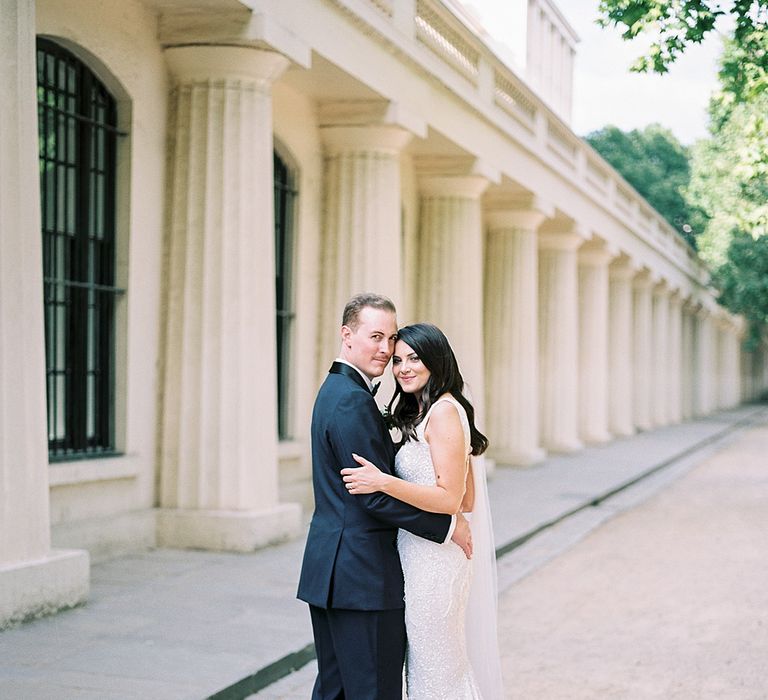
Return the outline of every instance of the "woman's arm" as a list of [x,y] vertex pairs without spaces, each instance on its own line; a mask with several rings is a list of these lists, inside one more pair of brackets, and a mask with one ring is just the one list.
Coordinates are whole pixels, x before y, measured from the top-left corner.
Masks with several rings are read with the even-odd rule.
[[435,405],[430,416],[425,436],[429,445],[435,472],[436,482],[434,486],[415,484],[382,472],[373,464],[359,455],[353,455],[354,459],[363,466],[359,468],[348,468],[341,471],[348,491],[352,494],[366,494],[379,491],[428,512],[453,514],[459,511],[465,490],[468,460],[464,450],[464,434],[457,409],[449,402],[445,401]]

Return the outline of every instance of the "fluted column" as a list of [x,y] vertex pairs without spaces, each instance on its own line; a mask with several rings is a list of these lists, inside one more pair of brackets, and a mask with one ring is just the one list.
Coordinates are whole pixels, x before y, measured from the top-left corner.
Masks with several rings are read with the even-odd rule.
[[278,504],[276,401],[276,375],[271,82],[288,64],[279,54],[242,47],[191,46],[166,49],[166,57],[175,84],[172,91],[170,233],[167,276],[167,307],[161,469],[161,509],[158,522],[158,538],[162,545],[247,551],[298,533],[301,509],[295,504]]
[[681,404],[681,412],[683,421],[690,419],[694,416],[695,398],[695,315],[690,303],[686,302],[682,307],[681,344],[681,389],[682,393]]
[[401,195],[400,154],[412,135],[401,127],[381,125],[363,126],[326,126],[320,129],[325,151],[324,186],[323,257],[321,285],[323,320],[321,324],[322,347],[318,355],[320,370],[324,375],[330,362],[339,352],[341,314],[347,300],[354,294],[367,291],[385,294],[398,305],[402,300],[403,286],[402,216]]
[[636,277],[633,283],[633,305],[634,309],[633,318],[633,410],[635,426],[641,430],[649,430],[652,426],[651,400],[652,358],[652,305],[651,290],[652,282],[648,275],[644,273]]
[[728,364],[729,360],[728,355],[729,350],[728,345],[728,322],[726,318],[718,318],[714,324],[715,356],[715,403],[717,409],[724,409],[728,407],[728,375],[729,371]]
[[49,484],[46,412],[42,263],[38,155],[35,53],[35,5],[24,0],[0,0],[0,203],[0,629],[23,620],[79,604],[87,598],[89,585],[89,561],[87,552],[76,550],[50,550]]
[[497,462],[514,465],[528,465],[543,459],[544,453],[539,444],[538,402],[537,255],[536,231],[546,215],[538,210],[506,210],[490,212],[487,218],[488,226],[485,303],[485,323],[488,419],[487,424],[492,447],[491,454]]
[[633,407],[633,345],[632,341],[633,317],[632,278],[636,272],[625,260],[609,266],[609,305],[608,382],[608,430],[616,436],[628,436],[634,434]]
[[700,309],[696,315],[696,331],[695,354],[696,362],[694,414],[699,417],[707,415],[714,410],[714,384],[713,377],[714,371],[713,332],[710,314],[706,309]]
[[679,293],[672,295],[669,300],[669,333],[668,348],[669,352],[667,404],[667,417],[669,422],[675,424],[680,423],[683,418],[683,382],[682,373],[683,369],[682,358],[682,300]]
[[583,447],[578,436],[578,298],[577,249],[584,240],[576,233],[540,233],[538,238],[539,248],[539,284],[540,412],[542,445],[553,452],[573,452]]
[[652,391],[651,404],[652,408],[651,421],[654,426],[663,426],[668,425],[670,356],[669,339],[669,288],[662,283],[653,287],[652,306]]
[[608,428],[608,383],[609,361],[608,354],[609,328],[609,281],[608,264],[615,255],[606,249],[588,245],[578,251],[579,341],[579,412],[579,435],[585,443],[606,443],[611,437]]
[[726,407],[732,407],[737,406],[740,402],[741,371],[740,366],[740,327],[737,319],[734,318],[732,322],[729,326],[726,333],[727,367]]
[[418,306],[420,317],[440,327],[451,342],[479,419],[483,423],[485,387],[483,328],[483,250],[482,219],[480,198],[488,183],[484,177],[471,175],[450,177],[433,176],[420,178],[419,185],[421,198],[420,217],[420,248]]

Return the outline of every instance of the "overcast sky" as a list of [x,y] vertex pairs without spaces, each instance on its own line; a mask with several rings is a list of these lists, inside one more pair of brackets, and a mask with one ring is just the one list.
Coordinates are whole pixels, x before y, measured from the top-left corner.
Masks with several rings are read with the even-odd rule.
[[[683,143],[690,144],[696,139],[707,135],[707,106],[710,95],[717,86],[717,61],[721,43],[719,37],[713,35],[700,45],[689,48],[664,76],[630,73],[629,68],[635,57],[642,53],[642,46],[623,41],[616,29],[602,29],[596,25],[598,0],[559,0],[558,6],[579,36],[574,83],[574,97],[572,127],[581,136],[610,123],[626,130],[643,127],[655,121],[670,128]],[[503,8],[515,0],[463,0],[474,6],[492,36],[503,25]]]

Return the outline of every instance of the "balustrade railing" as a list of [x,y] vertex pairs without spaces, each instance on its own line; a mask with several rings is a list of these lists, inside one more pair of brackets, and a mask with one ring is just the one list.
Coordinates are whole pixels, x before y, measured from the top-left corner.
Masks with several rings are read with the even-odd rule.
[[[568,125],[544,103],[516,72],[499,58],[453,0],[366,0],[393,21],[393,40],[403,41],[403,33],[395,34],[393,17],[411,14],[414,40],[464,80],[458,91],[465,95],[467,89],[474,91],[472,104],[486,111],[496,109],[528,130],[540,157],[551,162],[561,175],[603,206],[611,210],[659,250],[681,264],[688,264],[696,258],[695,252],[673,227],[657,212],[649,208],[646,201],[606,162],[587,144],[572,132]],[[490,93],[484,89],[481,77],[486,71],[491,82]],[[349,9],[354,0],[337,0]]]

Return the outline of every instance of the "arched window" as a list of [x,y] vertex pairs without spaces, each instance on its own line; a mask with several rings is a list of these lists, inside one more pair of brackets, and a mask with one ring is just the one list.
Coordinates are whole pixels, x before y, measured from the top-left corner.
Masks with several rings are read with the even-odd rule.
[[66,459],[114,452],[114,322],[115,300],[120,291],[115,286],[115,192],[117,123],[116,101],[88,67],[71,53],[52,41],[37,39],[37,76],[45,316],[47,396],[49,452],[51,459]]
[[290,367],[293,329],[295,314],[293,303],[294,206],[297,193],[289,167],[275,151],[274,156],[274,207],[276,270],[276,317],[278,408],[278,434],[280,439],[287,439],[291,437],[289,402]]

